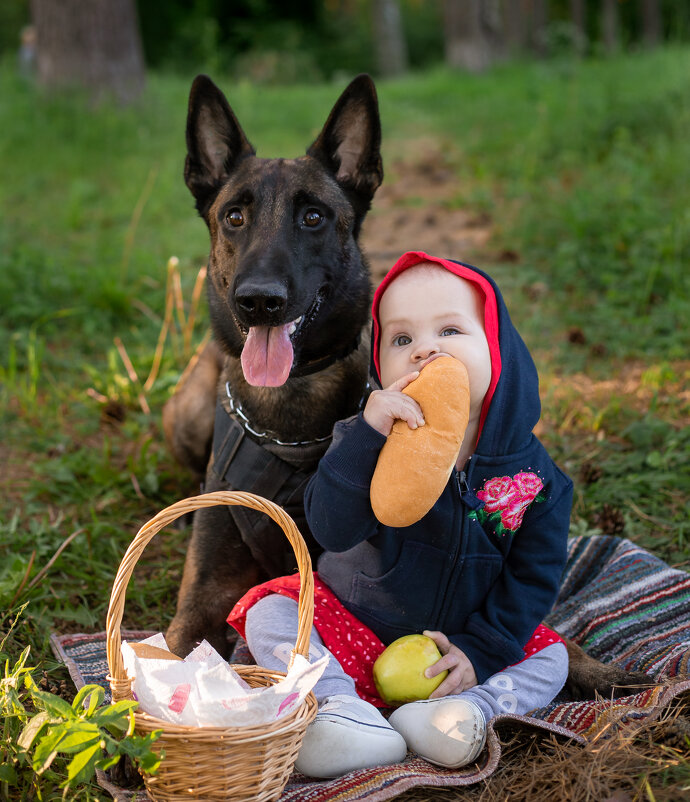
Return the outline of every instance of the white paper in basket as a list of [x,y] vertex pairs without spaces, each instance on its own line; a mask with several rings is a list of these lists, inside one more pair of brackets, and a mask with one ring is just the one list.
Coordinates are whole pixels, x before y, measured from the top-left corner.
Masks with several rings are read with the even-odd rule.
[[[328,661],[327,655],[310,664],[302,655],[297,655],[286,677],[274,685],[252,689],[205,640],[183,660],[141,658],[125,640],[122,644],[123,661],[127,675],[134,678],[132,689],[142,711],[169,722],[190,726],[247,726],[271,723],[296,709],[319,679]],[[169,651],[163,635],[159,633],[141,642]]]

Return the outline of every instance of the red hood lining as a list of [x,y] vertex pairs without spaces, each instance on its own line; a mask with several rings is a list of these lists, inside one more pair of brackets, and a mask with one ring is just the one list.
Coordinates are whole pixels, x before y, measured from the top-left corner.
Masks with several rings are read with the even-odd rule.
[[484,325],[491,358],[492,375],[489,387],[483,402],[479,425],[480,435],[501,371],[501,357],[499,345],[499,332],[497,303],[494,289],[488,279],[470,268],[452,261],[431,256],[423,252],[406,252],[391,268],[378,287],[374,295],[372,307],[373,335],[373,360],[379,382],[380,378],[379,350],[380,344],[380,330],[378,313],[381,297],[394,279],[407,269],[425,262],[436,264],[460,277],[473,282],[484,295]]

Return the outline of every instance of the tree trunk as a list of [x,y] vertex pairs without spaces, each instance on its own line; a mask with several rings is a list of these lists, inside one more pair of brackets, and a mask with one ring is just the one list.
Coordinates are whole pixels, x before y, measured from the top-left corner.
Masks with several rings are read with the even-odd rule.
[[408,59],[406,43],[403,30],[401,14],[398,0],[373,0],[372,7],[374,42],[376,53],[379,74],[386,77],[390,77],[400,75],[406,72],[408,65]]
[[660,4],[659,0],[639,0],[639,7],[641,19],[642,35],[642,40],[645,45],[651,47],[657,46],[661,42],[662,34],[662,28]]
[[518,54],[526,49],[528,42],[527,10],[525,6],[525,0],[503,0],[501,7],[505,46],[510,54]]
[[124,103],[135,98],[143,88],[145,76],[144,60],[134,0],[31,0],[31,10],[37,38],[37,62],[39,83],[50,88],[82,87],[89,90],[95,99],[110,93]]
[[571,18],[574,31],[573,36],[573,45],[577,53],[582,54],[586,51],[588,38],[586,28],[586,0],[570,0],[570,6]]
[[524,51],[528,49],[535,50],[542,54],[545,42],[544,35],[549,18],[547,0],[501,0],[501,13],[503,24],[505,43],[510,51]]
[[586,29],[586,0],[569,0],[571,20],[573,29],[572,36],[572,46],[575,52],[581,55],[586,52],[588,39]]
[[490,44],[485,34],[481,18],[481,0],[444,0],[444,26],[445,56],[447,64],[452,67],[465,69],[474,72],[479,72],[487,68],[491,60]]
[[573,25],[584,38],[586,34],[585,25],[586,27],[586,15],[585,0],[570,0],[571,17]]
[[620,45],[619,36],[619,25],[618,0],[603,0],[602,15],[602,35],[604,47],[607,53],[612,54],[618,50]]
[[532,0],[528,3],[529,9],[529,26],[530,24],[529,38],[530,42],[537,53],[544,55],[546,48],[546,42],[544,37],[547,25],[549,20],[547,0]]

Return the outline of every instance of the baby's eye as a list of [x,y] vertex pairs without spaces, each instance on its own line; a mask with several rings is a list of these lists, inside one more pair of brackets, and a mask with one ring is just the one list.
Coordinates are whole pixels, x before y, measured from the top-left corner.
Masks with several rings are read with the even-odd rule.
[[399,335],[394,337],[392,342],[394,346],[402,347],[411,343],[411,338],[406,335]]
[[441,333],[442,336],[449,336],[461,334],[461,333],[457,328],[453,327],[446,327]]

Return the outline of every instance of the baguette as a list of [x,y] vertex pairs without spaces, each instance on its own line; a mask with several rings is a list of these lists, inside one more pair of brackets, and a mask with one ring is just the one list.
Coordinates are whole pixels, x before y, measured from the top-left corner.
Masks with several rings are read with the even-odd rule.
[[402,391],[418,402],[425,418],[425,425],[412,430],[404,420],[396,421],[379,455],[370,489],[371,506],[377,519],[386,526],[405,527],[417,522],[428,512],[441,495],[457,460],[469,419],[470,391],[467,371],[463,363],[451,357],[442,356],[435,359],[425,366],[418,377]]

